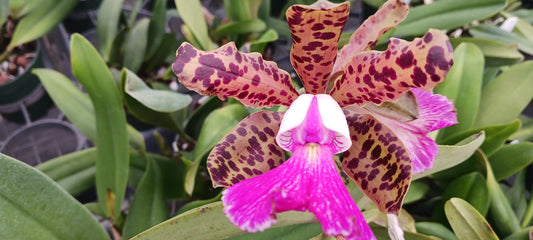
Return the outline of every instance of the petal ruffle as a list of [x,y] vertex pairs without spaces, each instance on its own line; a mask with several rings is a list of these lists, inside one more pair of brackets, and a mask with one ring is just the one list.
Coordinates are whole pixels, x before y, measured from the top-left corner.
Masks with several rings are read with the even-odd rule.
[[434,140],[433,140],[426,135],[432,131],[456,124],[457,125],[456,110],[452,102],[444,96],[427,92],[415,88],[411,89],[417,100],[418,104],[419,118],[409,122],[399,122],[384,116],[377,114],[373,114],[377,119],[388,126],[404,144],[411,157],[413,170],[413,174],[419,173],[432,167],[433,162],[438,152],[438,147]]
[[309,210],[315,214],[322,225],[324,232],[328,235],[343,235],[348,239],[375,239],[368,225],[346,189],[333,161],[330,147],[326,145],[311,144],[297,147],[292,157],[280,166],[262,175],[237,183],[223,192],[222,200],[224,205],[224,211],[230,221],[245,231],[252,232],[263,231],[276,222],[275,214],[281,212],[292,210],[301,211]]
[[375,202],[381,212],[397,214],[400,209],[410,184],[412,174],[412,169],[409,154],[404,145],[392,130],[392,127],[380,121],[364,109],[355,105],[344,109],[350,130],[352,141],[352,147],[343,154],[342,168],[348,176],[352,178],[366,195]]
[[294,88],[288,73],[278,68],[276,63],[269,61],[264,61],[259,53],[242,53],[237,50],[233,42],[227,44],[215,50],[209,51],[203,51],[195,48],[190,44],[185,42],[178,48],[176,59],[173,65],[173,71],[177,75],[180,82],[185,85],[188,89],[193,90],[203,95],[215,95],[223,100],[228,97],[232,97],[237,99],[246,106],[255,107],[271,107],[275,105],[284,105],[289,106],[293,100],[297,98],[298,94]]
[[408,6],[400,0],[389,0],[381,6],[376,13],[368,18],[352,35],[348,44],[343,47],[339,52],[334,66],[332,72],[338,72],[345,64],[348,61],[356,54],[363,51],[373,49],[378,40],[378,38],[390,29],[396,26],[406,18],[409,10]]
[[330,93],[339,103],[341,107],[356,103],[362,106],[368,101],[379,105],[383,102],[396,100],[411,88],[416,87],[430,92],[438,84],[443,81],[453,62],[453,49],[447,36],[439,30],[430,29],[423,38],[417,38],[410,42],[392,38],[387,50],[382,52],[374,51],[362,52],[354,56],[344,68],[344,75],[336,81]]
[[338,4],[334,4],[325,0],[320,0],[310,6],[302,5],[294,5],[289,8],[286,13],[287,21],[293,37],[291,53],[291,61],[294,68],[300,77],[307,93],[320,94],[325,92],[327,81],[337,55],[338,43],[342,30],[348,18],[349,12],[349,2]]
[[207,161],[207,165],[214,187],[226,186],[230,186],[238,182],[264,173],[278,166],[284,162],[285,158],[285,152],[275,143],[275,138],[279,128],[283,113],[267,111],[260,111],[250,115],[244,119],[229,132],[213,149],[209,155]]

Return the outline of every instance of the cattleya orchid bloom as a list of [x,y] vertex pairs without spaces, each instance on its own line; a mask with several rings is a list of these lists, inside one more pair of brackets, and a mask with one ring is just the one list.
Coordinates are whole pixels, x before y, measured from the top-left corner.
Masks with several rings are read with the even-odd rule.
[[[228,187],[223,193],[224,212],[232,223],[249,232],[263,231],[276,222],[276,213],[292,210],[313,212],[321,223],[325,234],[335,236],[341,235],[348,239],[376,239],[344,185],[333,159],[333,154],[342,153],[342,169],[378,207],[382,212],[395,216],[399,211],[413,174],[430,168],[438,150],[436,143],[426,135],[430,132],[456,123],[455,107],[447,98],[429,92],[443,80],[452,64],[453,50],[446,35],[436,30],[430,30],[425,35],[410,42],[392,38],[386,51],[370,51],[382,34],[402,21],[407,15],[408,7],[399,0],[389,0],[355,32],[346,46],[338,52],[338,41],[349,14],[349,3],[334,4],[324,0],[320,0],[312,5],[296,5],[289,8],[286,15],[293,38],[291,61],[303,84],[306,94],[299,95],[293,86],[288,73],[278,68],[274,62],[264,61],[259,53],[240,53],[232,42],[212,51],[202,51],[185,42],[179,47],[173,69],[181,82],[188,88],[204,95],[215,95],[222,99],[232,97],[249,107],[270,107],[281,105],[290,107],[285,113],[264,110],[253,113],[244,119],[219,142],[208,156],[207,166],[215,187]],[[292,156],[285,161],[285,151],[292,152]],[[392,107],[401,106],[402,111],[387,110]]]

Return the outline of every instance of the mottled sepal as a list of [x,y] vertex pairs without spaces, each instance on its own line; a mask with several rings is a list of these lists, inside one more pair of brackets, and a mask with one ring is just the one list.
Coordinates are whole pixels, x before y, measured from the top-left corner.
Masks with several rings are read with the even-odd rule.
[[396,100],[411,88],[418,88],[423,90],[430,91],[438,84],[444,80],[446,75],[453,63],[453,49],[447,36],[439,30],[430,29],[423,38],[417,38],[410,42],[399,39],[392,38],[387,50],[382,52],[374,51],[363,52],[355,55],[344,69],[344,75],[337,80],[330,93],[339,103],[341,107],[357,103],[363,106],[367,101],[378,105],[383,102]]
[[225,214],[232,223],[244,230],[250,232],[264,231],[276,222],[276,213],[292,210],[301,211],[309,211],[315,214],[322,225],[325,234],[332,236],[343,235],[345,239],[356,240],[370,240],[375,238],[360,211],[350,196],[335,166],[329,145],[310,144],[296,147],[292,157],[280,166],[262,175],[242,181],[230,187],[223,192],[222,200]]
[[214,187],[230,186],[241,181],[264,173],[278,166],[284,162],[285,158],[285,152],[276,144],[275,139],[283,114],[279,112],[264,111],[260,111],[250,115],[244,119],[231,130],[213,149],[209,155],[207,161],[207,165]]
[[390,29],[396,26],[407,17],[409,9],[407,5],[400,0],[389,0],[381,6],[376,13],[368,18],[363,23],[352,35],[348,44],[346,45],[339,51],[337,59],[333,68],[332,72],[337,72],[356,54],[363,51],[373,49],[378,41],[378,38]]
[[342,110],[337,103],[329,95],[323,94],[314,95],[308,94],[302,94],[291,105],[285,114],[281,123],[276,139],[279,146],[288,151],[293,152],[295,146],[310,143],[327,144],[332,146],[333,154],[346,151],[351,145],[350,137],[348,127]]
[[391,127],[379,121],[366,110],[355,105],[344,109],[352,139],[352,147],[343,154],[342,168],[348,176],[352,178],[366,195],[375,202],[381,212],[397,214],[400,209],[409,186],[412,174],[412,168],[409,154],[405,146],[391,129]]
[[178,48],[176,59],[172,67],[174,72],[178,77],[179,81],[189,89],[197,92],[203,95],[215,95],[223,100],[228,97],[232,97],[237,99],[246,106],[255,107],[271,107],[275,105],[284,105],[289,106],[292,101],[299,95],[294,88],[288,73],[278,68],[276,63],[269,61],[264,61],[259,53],[242,53],[237,50],[233,42],[227,44],[215,50],[209,51],[203,51],[195,48],[190,44],[185,42]]
[[432,131],[456,124],[457,125],[456,110],[452,102],[444,96],[427,92],[414,88],[411,90],[417,100],[418,106],[419,117],[413,121],[405,122],[399,122],[389,117],[379,114],[373,114],[379,121],[388,126],[403,143],[411,158],[413,174],[419,173],[432,167],[435,158],[438,152],[438,147],[434,140],[433,140],[426,135]]
[[324,0],[320,0],[310,6],[302,5],[293,5],[287,10],[286,15],[288,24],[293,37],[293,43],[291,51],[291,61],[294,68],[300,77],[307,93],[319,94],[324,93],[328,78],[337,55],[337,47],[341,32],[348,18],[349,12],[349,2],[338,4],[334,4]]

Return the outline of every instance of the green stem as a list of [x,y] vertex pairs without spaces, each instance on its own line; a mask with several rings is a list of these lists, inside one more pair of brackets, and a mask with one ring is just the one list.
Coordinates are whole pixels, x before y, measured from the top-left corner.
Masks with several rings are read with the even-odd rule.
[[[529,224],[533,218],[533,197],[531,197],[530,202],[529,200],[528,206],[522,220],[521,225],[522,228],[526,228]],[[532,191],[530,192],[533,192],[533,188],[532,186]]]

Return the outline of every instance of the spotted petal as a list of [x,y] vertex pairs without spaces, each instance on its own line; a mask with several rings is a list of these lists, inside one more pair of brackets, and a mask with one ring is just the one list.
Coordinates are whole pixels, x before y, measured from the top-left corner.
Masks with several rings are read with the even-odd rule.
[[257,107],[271,107],[275,105],[288,105],[299,95],[294,88],[288,73],[278,68],[276,63],[263,60],[260,54],[256,53],[242,53],[237,50],[233,42],[227,44],[215,50],[209,51],[198,50],[188,43],[184,42],[177,51],[176,59],[173,65],[173,71],[178,77],[179,81],[191,90],[193,90],[203,95],[215,95],[223,100],[229,97],[233,97],[237,99],[246,106]]
[[439,30],[430,29],[423,38],[417,38],[410,42],[393,38],[386,51],[382,52],[374,51],[363,52],[356,55],[344,69],[344,74],[335,84],[330,93],[339,103],[342,107],[356,103],[362,105],[367,102],[378,104],[387,101],[393,101],[397,99],[410,89],[414,87],[429,91],[445,79],[447,73],[453,63],[453,49],[447,36]]
[[427,92],[414,88],[411,89],[417,100],[418,104],[419,118],[409,122],[399,122],[379,114],[373,114],[377,119],[389,127],[404,144],[411,157],[413,170],[413,174],[419,173],[432,167],[433,162],[438,152],[437,143],[427,136],[429,132],[452,125],[457,124],[456,110],[451,101],[444,96]]
[[241,181],[264,173],[280,165],[285,159],[285,152],[275,143],[275,139],[283,114],[284,113],[267,111],[260,111],[250,115],[244,119],[229,132],[213,149],[209,155],[207,161],[207,165],[214,187],[229,186]]
[[263,231],[276,222],[276,213],[292,210],[301,211],[307,210],[315,214],[322,225],[324,232],[328,235],[343,235],[348,239],[375,239],[370,229],[360,211],[354,203],[345,187],[341,178],[336,169],[331,148],[327,145],[312,144],[312,145],[299,145],[290,159],[278,167],[262,175],[242,181],[230,187],[223,192],[222,200],[224,205],[224,211],[230,221],[244,230],[250,232]]
[[374,117],[366,110],[355,105],[344,109],[349,127],[352,141],[352,147],[343,154],[342,168],[348,176],[352,178],[366,195],[375,202],[381,212],[388,213],[397,213],[400,209],[411,180],[412,170],[410,158],[405,146],[395,134],[390,127],[382,123]]
[[337,54],[337,47],[341,32],[348,18],[349,12],[349,2],[338,4],[334,4],[325,0],[320,0],[310,6],[302,5],[294,5],[289,8],[286,13],[288,24],[293,37],[293,43],[291,51],[291,60],[292,64],[302,81],[306,92],[316,94],[325,93],[325,89],[327,81]]
[[368,18],[363,23],[353,34],[350,39],[349,43],[340,50],[332,72],[337,72],[356,54],[363,51],[373,49],[378,40],[378,38],[390,29],[397,25],[406,18],[409,10],[408,6],[402,0],[389,0],[381,6],[376,13]]

